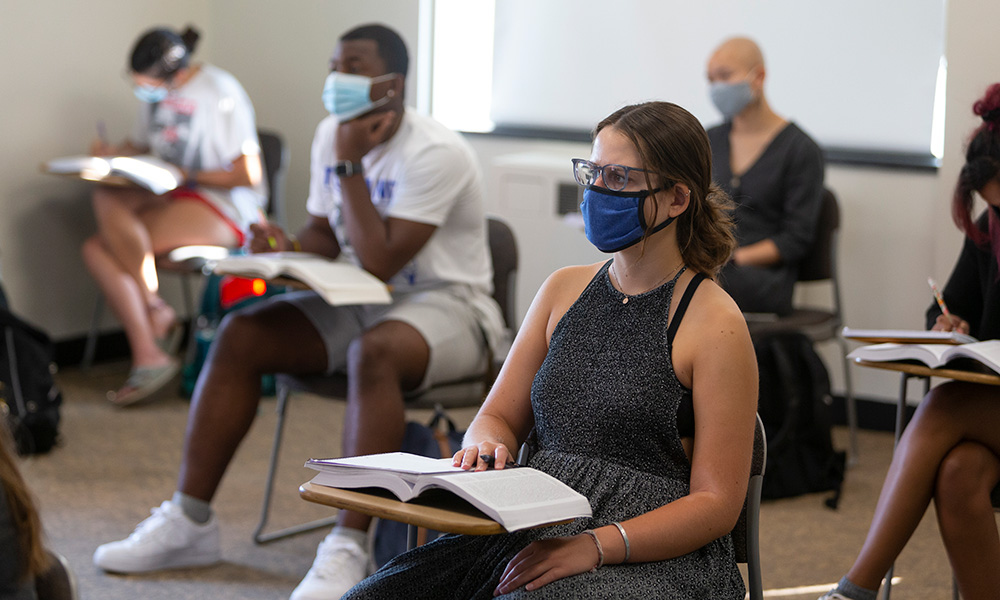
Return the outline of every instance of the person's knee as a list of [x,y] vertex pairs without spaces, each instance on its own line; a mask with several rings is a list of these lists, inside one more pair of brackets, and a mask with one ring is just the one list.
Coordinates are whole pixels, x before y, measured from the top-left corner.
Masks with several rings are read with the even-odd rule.
[[988,498],[996,483],[995,466],[998,459],[985,446],[967,442],[957,446],[948,453],[940,464],[935,488],[935,500],[941,509],[949,513],[960,514],[967,513],[973,505],[982,505],[984,498]]
[[209,362],[224,361],[234,361],[235,364],[252,365],[258,349],[268,342],[268,333],[264,331],[257,317],[252,313],[244,311],[237,311],[225,315],[216,330],[211,354],[208,358]]
[[380,374],[384,376],[394,371],[394,362],[395,350],[391,339],[375,331],[369,331],[353,340],[350,344],[348,350],[348,362],[354,372],[361,374]]

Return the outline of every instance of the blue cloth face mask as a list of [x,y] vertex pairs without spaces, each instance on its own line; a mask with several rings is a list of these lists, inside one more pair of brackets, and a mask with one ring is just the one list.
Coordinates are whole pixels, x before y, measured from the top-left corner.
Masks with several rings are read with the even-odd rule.
[[389,90],[385,96],[377,101],[372,101],[370,97],[372,84],[389,80],[397,76],[396,74],[389,74],[373,78],[360,75],[332,71],[326,79],[322,94],[322,100],[326,110],[337,117],[341,122],[345,122],[369,112],[388,103],[394,94],[394,90]]
[[730,120],[745,108],[754,97],[748,81],[734,83],[716,82],[710,85],[710,96],[713,103],[722,114],[726,120]]
[[[642,239],[646,226],[643,210],[644,202],[647,197],[663,188],[635,192],[613,191],[606,188],[591,185],[585,187],[581,208],[587,239],[601,252],[614,253],[634,245]],[[650,235],[668,226],[676,217],[670,217],[651,230]]]
[[143,84],[137,84],[133,86],[133,93],[140,101],[152,104],[163,101],[167,97],[169,90],[164,86],[155,86]]

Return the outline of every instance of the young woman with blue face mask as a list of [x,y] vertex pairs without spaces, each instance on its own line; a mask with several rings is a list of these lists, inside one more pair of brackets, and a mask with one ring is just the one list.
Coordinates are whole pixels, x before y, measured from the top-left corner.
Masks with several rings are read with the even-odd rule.
[[562,525],[494,536],[448,536],[404,554],[349,592],[344,598],[521,598],[540,587],[544,598],[744,598],[745,591],[729,537],[745,498],[751,456],[757,385],[755,359],[744,320],[734,302],[710,279],[731,253],[734,243],[727,199],[711,181],[711,155],[705,130],[690,113],[670,103],[654,102],[622,108],[598,124],[590,159],[573,161],[575,176],[585,186],[584,215],[589,240],[614,256],[600,263],[562,268],[549,277],[535,297],[494,387],[471,425],[454,463],[468,469],[503,468],[533,428],[539,446],[528,464],[565,482],[589,498],[594,516]]
[[123,143],[111,146],[104,138],[103,123],[90,152],[95,155],[119,155],[152,154],[181,169],[184,185],[161,196],[140,188],[97,186],[92,199],[98,231],[83,244],[84,261],[124,329],[131,348],[132,367],[126,383],[107,397],[119,406],[142,400],[167,383],[179,369],[179,361],[171,354],[167,337],[180,332],[174,310],[159,296],[154,257],[181,245],[208,244],[235,247],[242,243],[247,226],[258,219],[266,200],[253,107],[243,88],[232,75],[216,67],[190,61],[199,35],[190,27],[180,35],[163,28],[148,31],[137,40],[129,61],[129,82],[140,105],[131,133]]

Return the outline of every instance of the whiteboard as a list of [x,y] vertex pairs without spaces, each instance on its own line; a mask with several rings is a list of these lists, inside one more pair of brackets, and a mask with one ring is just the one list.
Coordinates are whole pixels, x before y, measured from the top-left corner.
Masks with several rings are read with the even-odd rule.
[[667,100],[684,106],[708,127],[722,120],[708,97],[705,63],[722,40],[737,34],[753,38],[762,48],[767,66],[766,95],[775,111],[799,124],[823,146],[929,154],[936,84],[944,46],[944,0],[687,0],[497,0],[496,7],[491,119],[499,126],[553,129],[589,130],[605,116],[625,104],[650,100]]

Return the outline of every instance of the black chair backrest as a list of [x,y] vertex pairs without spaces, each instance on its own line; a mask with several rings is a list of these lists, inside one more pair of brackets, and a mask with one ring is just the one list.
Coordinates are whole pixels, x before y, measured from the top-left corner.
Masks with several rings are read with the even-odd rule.
[[835,233],[839,227],[840,221],[839,207],[835,195],[828,189],[824,189],[821,208],[817,224],[814,244],[800,264],[798,277],[798,281],[816,281],[829,279],[833,278],[834,242]]
[[494,297],[500,307],[508,328],[514,331],[516,322],[514,291],[514,281],[518,265],[518,253],[516,241],[512,231],[506,223],[495,217],[488,217],[488,238],[493,269]]
[[756,505],[760,500],[760,482],[754,490],[754,477],[764,475],[766,464],[766,440],[764,426],[758,414],[756,420],[750,476],[752,481],[748,489],[748,496],[745,502],[737,523],[732,532],[734,551],[737,562],[747,563],[749,558],[747,540],[753,534],[747,530],[750,525],[747,512],[750,507],[751,496],[756,495]]
[[288,151],[280,135],[275,132],[266,130],[258,130],[258,137],[261,149],[261,155],[265,178],[268,188],[268,204],[265,212],[270,216],[283,217],[282,193],[284,183],[283,179],[288,165]]

